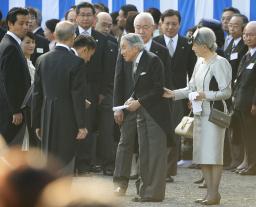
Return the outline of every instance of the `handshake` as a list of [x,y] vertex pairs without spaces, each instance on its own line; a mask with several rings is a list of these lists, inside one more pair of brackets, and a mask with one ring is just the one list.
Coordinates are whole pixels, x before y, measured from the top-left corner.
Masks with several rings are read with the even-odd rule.
[[169,89],[164,87],[163,90],[164,88],[164,92],[162,96],[162,97],[167,98],[175,98],[175,94],[174,91],[173,91]]

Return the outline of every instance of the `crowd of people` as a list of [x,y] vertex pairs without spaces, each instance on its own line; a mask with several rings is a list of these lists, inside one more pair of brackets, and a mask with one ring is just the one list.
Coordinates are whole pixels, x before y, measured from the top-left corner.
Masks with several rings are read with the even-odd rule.
[[[8,12],[5,22],[1,20],[0,31],[0,133],[8,146],[18,145],[21,152],[30,152],[33,147],[41,149],[49,158],[51,154],[60,161],[61,165],[56,165],[58,175],[69,175],[86,176],[96,172],[113,177],[115,196],[125,196],[130,180],[136,178],[137,197],[133,198],[133,202],[160,202],[164,200],[166,183],[175,181],[173,176],[177,175],[177,162],[182,159],[181,141],[183,138],[173,132],[184,116],[192,111],[194,116],[193,131],[193,167],[201,168],[203,185],[207,190],[205,196],[194,201],[203,205],[214,205],[220,203],[221,197],[219,190],[223,167],[240,175],[256,175],[256,51],[256,21],[251,21],[237,9],[232,7],[223,10],[221,21],[213,19],[202,19],[198,24],[189,29],[185,38],[178,32],[182,21],[179,11],[168,9],[162,13],[157,8],[151,8],[144,12],[138,12],[136,6],[129,4],[122,6],[118,12],[109,13],[108,8],[101,4],[94,4],[83,2],[70,8],[66,13],[64,20],[48,19],[42,29],[40,12],[35,8],[14,7]],[[14,175],[26,180],[28,176],[38,176],[40,191],[48,184],[57,179],[57,175],[46,171],[39,171],[26,163],[5,174],[1,186],[9,185]],[[231,125],[227,128],[223,128],[209,121],[209,116],[213,108],[232,114]],[[10,161],[2,164],[9,167]],[[0,193],[0,201],[5,192]],[[12,183],[15,190],[17,183]]]

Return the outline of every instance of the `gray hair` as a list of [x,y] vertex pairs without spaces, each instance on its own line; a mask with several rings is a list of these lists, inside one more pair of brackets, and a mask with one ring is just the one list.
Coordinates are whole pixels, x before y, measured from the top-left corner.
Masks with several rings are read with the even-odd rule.
[[137,47],[140,51],[144,49],[144,44],[143,40],[140,35],[134,33],[131,33],[127,34],[123,36],[122,35],[121,41],[121,45],[123,41],[126,40],[128,43],[130,47]]
[[55,31],[56,39],[60,41],[65,41],[72,37],[75,33],[76,28],[75,28],[74,24],[68,21],[63,21],[59,22],[56,26]]
[[196,30],[194,34],[195,34],[194,40],[193,42],[199,45],[206,45],[207,48],[212,51],[216,51],[217,48],[216,37],[213,31],[209,28],[205,27],[201,27]]
[[149,20],[152,25],[154,25],[154,21],[153,17],[150,13],[146,12],[142,12],[140,13],[135,17],[134,22],[134,27],[136,23],[136,22],[140,20],[141,19],[145,19]]

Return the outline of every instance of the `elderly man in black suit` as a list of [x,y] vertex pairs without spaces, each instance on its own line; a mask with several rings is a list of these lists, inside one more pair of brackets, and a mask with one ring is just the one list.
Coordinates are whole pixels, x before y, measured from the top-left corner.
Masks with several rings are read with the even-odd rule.
[[[236,79],[237,75],[238,67],[242,58],[248,50],[248,48],[245,44],[242,37],[244,28],[248,21],[247,17],[243,15],[239,14],[234,14],[231,18],[228,25],[229,29],[229,33],[232,38],[232,39],[224,52],[224,54],[227,60],[228,60],[232,67],[232,88],[234,85],[234,80]],[[233,133],[228,133],[233,136],[228,136],[229,140],[229,145],[231,161],[230,165],[224,169],[233,170],[242,162],[244,155],[243,149],[244,147],[239,135],[240,133],[235,126],[232,130],[232,125],[229,130],[225,133],[233,131]],[[231,97],[228,101],[228,104],[229,110],[232,110],[232,104]]]
[[42,139],[42,148],[47,153],[51,153],[61,160],[64,165],[64,169],[62,169],[64,173],[73,173],[74,168],[75,144],[76,140],[80,140],[85,138],[87,134],[87,130],[85,127],[85,92],[86,88],[84,79],[85,77],[84,64],[84,60],[74,55],[70,52],[70,48],[73,44],[75,36],[75,26],[66,20],[57,24],[55,32],[57,41],[55,50],[41,56],[37,61],[34,87],[32,95],[32,125],[36,130],[37,136]]
[[[133,151],[134,137],[134,133],[138,132],[139,154],[139,179],[136,186],[139,197],[134,198],[133,201],[138,202],[163,201],[165,194],[166,160],[166,139],[170,132],[169,102],[160,97],[163,93],[164,79],[164,67],[159,57],[150,52],[144,51],[144,43],[140,35],[132,33],[122,36],[121,43],[121,53],[124,59],[121,63],[121,68],[117,65],[115,77],[114,90],[114,106],[126,104],[128,109],[115,111],[115,120],[121,125],[121,136],[117,150],[116,161],[116,169],[124,167],[123,162],[127,162],[127,157],[130,161]],[[116,191],[120,195],[125,193],[128,183],[124,183],[121,176],[119,179],[115,179]],[[129,176],[129,172],[126,172],[126,180]]]
[[247,160],[244,162],[243,169],[237,171],[242,175],[256,175],[256,141],[255,137],[256,133],[256,74],[256,21],[252,21],[247,24],[244,30],[243,37],[246,45],[248,46],[249,50],[246,54],[242,59],[240,64],[238,70],[237,78],[235,82],[234,97],[234,107],[235,113],[237,117],[237,126],[241,131],[241,136],[245,147],[245,151]]
[[28,30],[28,11],[22,8],[15,7],[10,10],[7,15],[8,30],[2,40],[0,44],[0,112],[0,133],[4,136],[7,143],[11,143],[18,132],[23,121],[23,115],[20,108],[24,98],[30,86],[30,76],[26,61],[23,53],[20,46],[21,40],[26,34]]
[[[178,34],[181,20],[181,16],[179,12],[175,10],[169,9],[164,12],[161,17],[162,25],[162,29],[164,34],[154,38],[154,40],[168,48],[171,59],[171,65],[173,73],[173,89],[184,88],[187,84],[187,79],[191,77],[194,67],[196,61],[196,57],[192,50],[191,46],[187,43],[187,39]],[[175,135],[177,146],[175,147],[170,147],[168,151],[168,160],[167,181],[172,181],[171,176],[177,175],[177,161],[180,156],[180,136]],[[173,111],[172,115],[173,123],[173,130],[179,123],[186,112],[187,105],[187,101],[181,100],[173,103]]]

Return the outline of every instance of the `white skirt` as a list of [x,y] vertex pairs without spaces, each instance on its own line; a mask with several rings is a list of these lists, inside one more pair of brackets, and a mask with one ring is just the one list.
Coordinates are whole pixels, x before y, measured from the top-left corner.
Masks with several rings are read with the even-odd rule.
[[200,116],[195,116],[194,118],[193,139],[193,162],[198,164],[223,165],[223,153],[224,145],[225,131],[226,129],[218,126],[208,121],[209,115],[204,115]]

